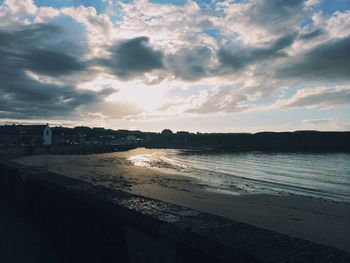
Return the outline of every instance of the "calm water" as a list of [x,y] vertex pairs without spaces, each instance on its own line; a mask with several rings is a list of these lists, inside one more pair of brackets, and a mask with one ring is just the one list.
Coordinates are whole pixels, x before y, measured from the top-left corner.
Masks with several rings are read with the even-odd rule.
[[218,154],[188,153],[175,150],[166,151],[166,152],[151,154],[147,154],[135,156],[129,159],[136,165],[149,166],[168,171],[199,179],[200,183],[209,190],[223,192],[231,194],[254,193],[268,193],[304,195],[342,201],[350,202],[350,154],[322,154],[280,153],[276,154],[255,152],[251,153],[222,153]]

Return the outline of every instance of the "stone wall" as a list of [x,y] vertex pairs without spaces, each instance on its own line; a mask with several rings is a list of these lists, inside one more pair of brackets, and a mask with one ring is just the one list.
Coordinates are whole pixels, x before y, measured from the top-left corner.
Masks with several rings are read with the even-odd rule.
[[93,185],[89,183],[51,173],[41,169],[31,168],[8,162],[0,161],[0,194],[5,195],[19,210],[28,219],[43,233],[47,236],[53,249],[64,262],[102,262],[150,262],[154,263],[165,262],[173,263],[178,262],[247,262],[350,262],[350,255],[343,251],[298,239],[231,220],[144,197]]

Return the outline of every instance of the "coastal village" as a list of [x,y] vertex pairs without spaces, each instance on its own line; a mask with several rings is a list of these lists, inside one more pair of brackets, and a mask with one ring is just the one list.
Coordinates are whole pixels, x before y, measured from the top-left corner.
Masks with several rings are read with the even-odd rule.
[[[123,145],[130,145],[137,144],[143,141],[143,136],[136,137],[135,134],[139,134],[142,132],[136,131],[118,131],[106,130],[102,128],[77,127],[73,128],[59,127],[50,127],[48,123],[45,125],[8,125],[0,126],[0,144],[5,145],[35,146],[44,145],[46,146],[60,144],[64,144],[68,145],[73,144],[94,144]],[[119,134],[112,134],[117,133]]]
[[[0,126],[0,145],[25,146],[35,146],[66,145],[79,145],[83,144],[92,145],[142,145],[150,143],[151,141],[160,143],[160,138],[168,138],[175,134],[170,129],[164,129],[161,133],[143,132],[136,130],[115,130],[98,127],[91,128],[84,126],[78,126],[71,128],[59,126],[60,127],[50,127],[49,124],[43,125],[17,125],[13,124]],[[178,138],[175,143],[180,143],[179,138],[190,134],[189,132],[183,131],[178,131],[176,134]],[[181,142],[186,142],[186,139],[181,139]]]
[[137,130],[130,130],[120,129],[116,130],[99,127],[95,127],[77,126],[73,128],[59,126],[51,128],[49,124],[41,125],[17,125],[13,124],[0,126],[0,146],[27,147],[40,147],[78,145],[82,146],[86,145],[90,147],[108,146],[112,149],[120,149],[120,146],[141,147],[155,148],[162,147],[182,148],[223,150],[228,151],[302,151],[336,151],[349,152],[350,147],[348,137],[350,132],[330,132],[308,131],[282,132],[237,133],[193,133],[186,131],[180,131],[174,132],[169,129],[164,129],[160,132],[149,132]]

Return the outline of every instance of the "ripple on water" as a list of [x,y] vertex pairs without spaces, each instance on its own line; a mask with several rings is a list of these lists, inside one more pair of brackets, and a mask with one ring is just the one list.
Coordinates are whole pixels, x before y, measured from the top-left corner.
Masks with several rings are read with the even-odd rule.
[[304,195],[340,201],[350,202],[350,154],[342,154],[338,153],[326,154],[280,153],[263,153],[259,152],[243,153],[214,153],[206,154],[198,153],[184,154],[180,151],[162,151],[149,154],[134,155],[128,159],[136,166],[150,167],[195,178],[207,185],[209,190],[214,191],[234,194],[241,193],[262,193],[291,194]]

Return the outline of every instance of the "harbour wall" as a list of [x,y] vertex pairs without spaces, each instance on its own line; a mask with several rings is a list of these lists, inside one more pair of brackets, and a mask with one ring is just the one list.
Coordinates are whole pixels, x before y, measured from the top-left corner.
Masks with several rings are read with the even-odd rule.
[[106,188],[32,167],[27,167],[7,161],[0,161],[0,194],[17,207],[20,213],[48,238],[51,247],[64,262],[84,262],[88,263],[123,262],[129,263],[142,262],[158,263],[199,262],[204,263],[219,262],[300,262],[350,262],[350,254],[344,251],[310,242],[213,215],[152,199],[116,190]]

